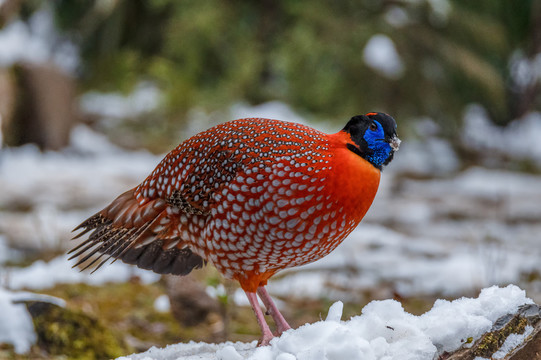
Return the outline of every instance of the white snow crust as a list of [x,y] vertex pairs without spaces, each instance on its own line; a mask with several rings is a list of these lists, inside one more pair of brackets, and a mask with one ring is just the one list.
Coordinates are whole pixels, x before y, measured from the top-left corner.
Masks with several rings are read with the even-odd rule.
[[193,342],[168,346],[162,349],[152,348],[146,352],[118,358],[121,360],[202,360],[211,359],[234,360],[246,359],[269,360],[355,359],[372,360],[432,360],[436,354],[453,351],[463,346],[471,336],[475,341],[484,333],[490,330],[494,322],[503,315],[515,312],[520,305],[532,303],[531,299],[527,298],[524,291],[515,286],[511,285],[504,288],[492,287],[484,289],[477,298],[462,298],[452,301],[438,300],[430,311],[420,316],[415,316],[404,311],[400,303],[393,300],[374,301],[363,307],[361,315],[355,316],[348,320],[341,320],[342,312],[342,303],[338,302],[332,305],[325,320],[287,331],[281,337],[273,339],[269,346],[256,348],[256,342],[211,344]]

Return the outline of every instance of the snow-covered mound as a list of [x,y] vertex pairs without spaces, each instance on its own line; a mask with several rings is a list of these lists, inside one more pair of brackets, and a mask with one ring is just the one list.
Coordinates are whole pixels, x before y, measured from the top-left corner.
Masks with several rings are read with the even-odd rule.
[[0,344],[7,343],[13,345],[16,353],[22,354],[28,352],[37,339],[34,329],[31,316],[28,312],[24,302],[29,301],[40,301],[49,302],[61,306],[65,306],[65,302],[61,299],[45,295],[26,292],[13,292],[0,287]]
[[492,287],[482,290],[478,298],[462,298],[454,301],[438,300],[430,311],[420,316],[415,316],[404,311],[400,303],[394,300],[374,301],[363,307],[362,314],[342,322],[342,302],[337,302],[330,307],[326,320],[304,325],[297,329],[289,330],[280,337],[272,340],[269,346],[257,348],[255,341],[251,343],[233,343],[211,344],[190,342],[186,344],[171,345],[163,349],[153,348],[144,353],[119,358],[119,360],[200,360],[211,359],[234,360],[248,359],[269,360],[352,359],[375,360],[432,360],[436,354],[453,351],[470,342],[469,338],[476,340],[489,330],[498,318],[509,313],[515,313],[520,305],[533,303],[526,295],[524,291],[513,285],[504,288]]

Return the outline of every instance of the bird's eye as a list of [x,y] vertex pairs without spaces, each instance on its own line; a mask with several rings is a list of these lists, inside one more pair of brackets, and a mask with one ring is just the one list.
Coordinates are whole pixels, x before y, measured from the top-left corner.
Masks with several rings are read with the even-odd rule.
[[376,124],[372,122],[369,127],[370,130],[372,131],[376,131],[378,127],[377,126]]

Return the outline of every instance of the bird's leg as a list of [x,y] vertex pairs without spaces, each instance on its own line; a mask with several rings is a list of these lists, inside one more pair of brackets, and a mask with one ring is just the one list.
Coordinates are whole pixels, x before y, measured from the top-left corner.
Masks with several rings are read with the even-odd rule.
[[264,317],[264,315],[259,305],[256,293],[252,292],[247,292],[246,290],[246,294],[253,310],[256,316],[257,320],[262,332],[262,337],[259,342],[258,346],[264,346],[269,345],[271,339],[274,337]]
[[268,313],[271,315],[275,322],[277,327],[277,332],[279,336],[285,331],[291,329],[290,325],[287,322],[283,316],[280,312],[270,296],[264,286],[259,286],[257,292],[260,297],[266,308]]

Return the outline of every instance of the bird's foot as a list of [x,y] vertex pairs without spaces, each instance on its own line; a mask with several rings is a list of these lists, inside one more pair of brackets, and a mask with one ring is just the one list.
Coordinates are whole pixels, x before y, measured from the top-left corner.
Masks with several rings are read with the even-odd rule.
[[273,334],[269,332],[270,333],[264,333],[261,338],[258,342],[257,346],[259,347],[262,346],[266,346],[270,345],[270,341],[274,338],[274,335]]
[[276,323],[277,327],[277,334],[278,336],[282,335],[282,333],[286,331],[291,329],[291,328],[288,323],[284,320],[283,322],[279,321]]

